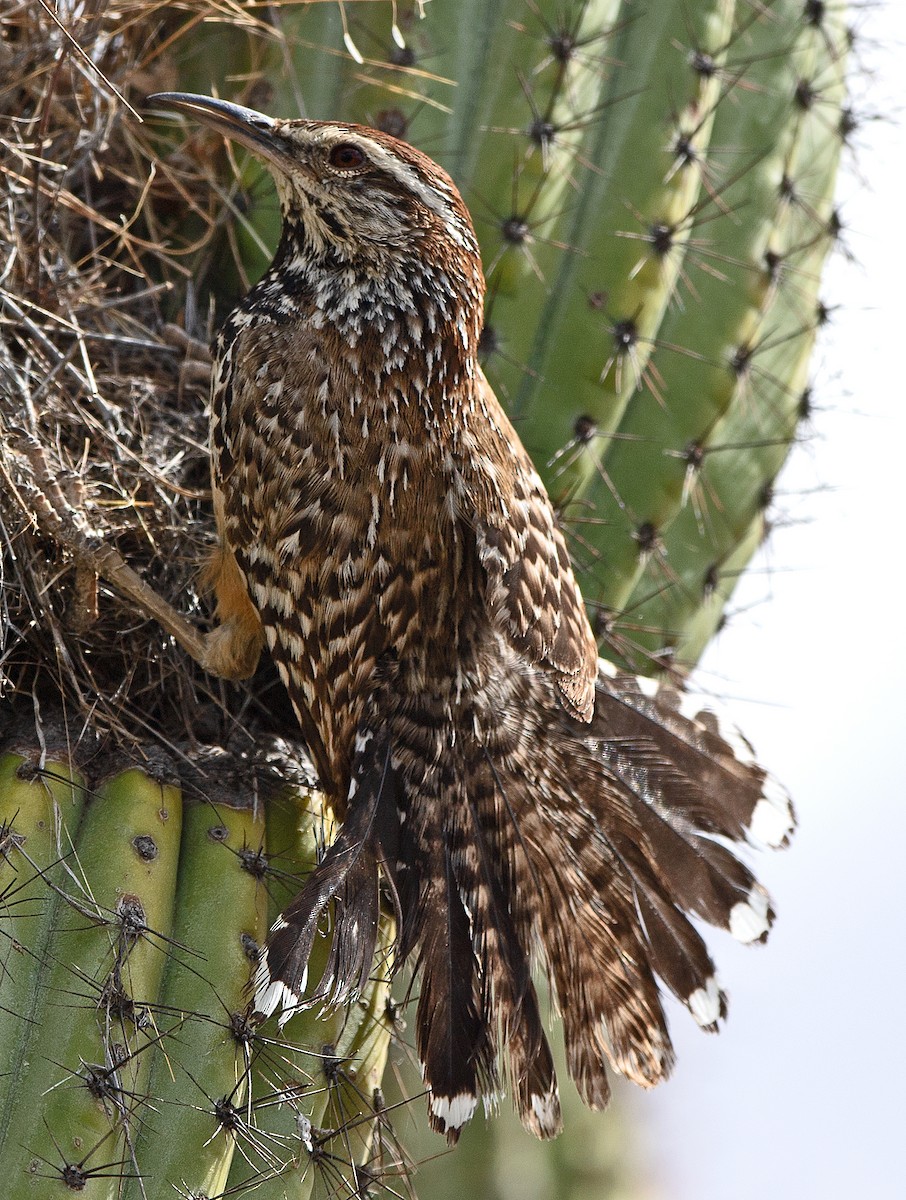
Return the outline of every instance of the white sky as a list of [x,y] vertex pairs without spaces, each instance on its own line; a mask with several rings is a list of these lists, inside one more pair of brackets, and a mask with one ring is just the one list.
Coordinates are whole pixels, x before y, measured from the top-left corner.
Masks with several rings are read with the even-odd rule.
[[827,274],[823,300],[839,309],[818,353],[815,437],[796,453],[779,487],[779,502],[796,524],[776,532],[760,561],[739,589],[737,607],[755,606],[734,621],[708,655],[700,681],[737,700],[731,708],[765,763],[787,784],[797,803],[801,829],[788,853],[757,862],[781,913],[768,947],[752,950],[711,938],[731,1000],[730,1020],[719,1037],[703,1037],[679,1011],[673,1023],[680,1058],[673,1080],[653,1094],[634,1098],[660,1200],[898,1200],[906,1196],[906,986],[906,767],[906,650],[906,499],[906,3],[884,0],[856,11],[863,38],[856,60],[874,76],[863,82],[862,110],[887,119],[863,126],[839,193],[856,266],[836,256]]

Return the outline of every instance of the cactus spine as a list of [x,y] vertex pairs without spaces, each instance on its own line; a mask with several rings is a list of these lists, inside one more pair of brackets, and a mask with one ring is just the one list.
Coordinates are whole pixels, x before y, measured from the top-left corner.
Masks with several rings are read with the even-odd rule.
[[[5,1063],[0,1152],[10,1197],[51,1194],[52,1182],[93,1199],[160,1195],[173,1186],[194,1197],[223,1195],[231,1176],[263,1197],[309,1195],[318,1178],[314,1158],[333,1155],[342,1175],[370,1157],[374,1102],[389,1044],[386,974],[381,974],[353,1012],[305,1013],[294,1019],[280,1037],[257,1037],[248,1021],[246,987],[257,944],[268,926],[269,842],[278,844],[292,872],[314,862],[323,819],[318,792],[288,789],[273,800],[267,824],[262,805],[242,802],[230,790],[202,804],[137,767],[116,771],[92,789],[60,759],[42,767],[18,753],[0,759],[0,818],[2,822],[3,1016],[0,1027]],[[381,941],[386,955],[393,932],[388,923]]]

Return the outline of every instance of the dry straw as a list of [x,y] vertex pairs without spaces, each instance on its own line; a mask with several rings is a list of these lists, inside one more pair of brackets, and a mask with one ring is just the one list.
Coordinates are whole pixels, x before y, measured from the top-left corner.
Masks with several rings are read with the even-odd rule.
[[10,706],[40,719],[63,704],[68,723],[134,745],[151,739],[175,746],[201,738],[224,741],[226,716],[219,684],[205,677],[165,631],[122,594],[130,580],[109,586],[126,560],[162,598],[197,620],[201,612],[196,577],[211,535],[206,440],[207,342],[214,314],[198,312],[194,302],[229,245],[233,196],[223,191],[220,140],[199,135],[188,154],[176,148],[182,136],[155,119],[141,121],[145,94],[170,86],[175,52],[200,22],[224,19],[276,38],[248,8],[208,2],[150,5],[142,2],[41,5],[29,1],[4,5],[0,51],[0,463],[0,535],[2,539],[2,685]]

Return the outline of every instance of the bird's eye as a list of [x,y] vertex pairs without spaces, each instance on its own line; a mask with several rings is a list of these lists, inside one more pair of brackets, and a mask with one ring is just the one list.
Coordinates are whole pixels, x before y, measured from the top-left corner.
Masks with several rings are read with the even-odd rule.
[[346,171],[355,170],[364,166],[367,161],[365,153],[357,146],[351,143],[337,143],[330,151],[328,161],[332,167]]

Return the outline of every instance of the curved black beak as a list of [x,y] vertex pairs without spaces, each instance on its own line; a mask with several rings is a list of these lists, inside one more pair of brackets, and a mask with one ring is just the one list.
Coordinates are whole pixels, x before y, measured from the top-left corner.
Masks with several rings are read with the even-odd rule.
[[216,130],[248,147],[253,152],[277,165],[286,162],[286,149],[277,130],[277,123],[271,118],[257,111],[221,99],[188,93],[173,92],[151,94],[147,101],[160,103],[193,117]]

